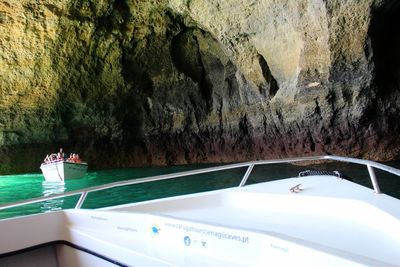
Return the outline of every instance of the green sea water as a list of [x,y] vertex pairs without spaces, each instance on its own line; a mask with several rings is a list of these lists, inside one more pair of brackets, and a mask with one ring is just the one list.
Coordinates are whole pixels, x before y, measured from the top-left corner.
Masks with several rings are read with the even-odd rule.
[[[43,175],[40,173],[0,176],[0,205],[4,204],[37,197],[53,195],[75,190],[121,181],[186,171],[201,168],[210,167],[214,165],[183,165],[181,166],[142,168],[121,169],[89,171],[84,178],[67,180],[65,183],[45,181]],[[237,185],[244,174],[246,170],[243,168],[235,170],[225,171],[221,173],[211,173],[207,175],[195,175],[187,177],[127,186],[90,193],[87,197],[82,208],[96,208],[133,202],[205,191],[223,188]],[[72,196],[67,198],[50,200],[35,204],[31,204],[21,207],[0,210],[0,219],[43,212],[48,212],[62,209],[73,208],[78,200],[79,196]]]
[[[0,205],[13,202],[37,197],[53,195],[75,190],[126,180],[185,171],[214,166],[216,165],[183,165],[179,166],[121,169],[89,171],[84,178],[68,180],[64,183],[45,181],[42,173],[0,176]],[[160,181],[114,188],[88,194],[82,208],[97,208],[128,203],[205,191],[237,186],[245,173],[247,168],[237,169],[215,172]],[[279,164],[256,166],[253,170],[247,184],[298,176],[299,172],[307,169],[326,170],[338,170],[351,177],[353,181],[371,188],[371,184],[366,167],[361,165],[338,163],[330,163],[305,166],[288,164]],[[55,199],[15,208],[0,210],[0,219],[70,208],[75,206],[79,196],[73,196],[61,199]],[[380,171],[376,171],[382,191],[387,194],[400,199],[400,178]],[[394,167],[400,167],[400,162],[389,163]]]

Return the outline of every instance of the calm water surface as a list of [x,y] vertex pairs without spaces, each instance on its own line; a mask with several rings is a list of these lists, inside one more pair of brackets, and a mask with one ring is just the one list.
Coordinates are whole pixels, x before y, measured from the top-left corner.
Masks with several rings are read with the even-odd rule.
[[[45,181],[41,173],[31,174],[0,176],[0,204],[12,202],[42,196],[47,196],[84,188],[120,181],[157,175],[185,171],[213,166],[211,165],[184,165],[180,166],[122,169],[94,171],[89,171],[84,178],[69,180],[64,183]],[[247,168],[239,169],[196,175],[168,180],[128,186],[90,193],[84,203],[83,208],[94,208],[140,201],[219,189],[238,185]],[[295,176],[301,171],[309,169],[326,170],[338,170],[344,173],[358,183],[372,188],[366,167],[360,165],[340,163],[330,163],[306,166],[286,164],[279,164],[256,166],[248,180],[248,184],[264,181],[268,181]],[[0,211],[0,219],[42,212],[46,212],[74,207],[79,196],[74,196],[61,199],[57,199]],[[376,171],[380,186],[383,192],[400,199],[400,177]],[[400,168],[400,162],[394,162],[387,164],[397,168]]]

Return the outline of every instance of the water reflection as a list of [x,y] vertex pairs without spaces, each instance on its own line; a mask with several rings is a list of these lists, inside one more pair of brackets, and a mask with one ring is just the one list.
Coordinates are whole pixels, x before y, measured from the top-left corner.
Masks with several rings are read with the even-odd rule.
[[[42,184],[42,188],[43,196],[50,196],[62,193],[64,192],[66,188],[64,182],[43,181]],[[44,212],[49,212],[59,210],[61,210],[64,202],[64,198],[60,198],[58,199],[53,199],[42,202],[41,207],[41,211]]]

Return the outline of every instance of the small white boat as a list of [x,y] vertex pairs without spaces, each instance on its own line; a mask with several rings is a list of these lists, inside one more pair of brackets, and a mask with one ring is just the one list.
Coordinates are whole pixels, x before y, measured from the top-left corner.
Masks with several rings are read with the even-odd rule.
[[46,181],[63,181],[69,179],[79,178],[84,177],[87,171],[88,164],[84,162],[79,163],[71,162],[63,160],[60,160],[47,163],[42,163],[40,167]]
[[[378,169],[400,176],[400,170],[370,161],[331,156],[243,163],[146,178],[117,182],[112,184],[63,193],[55,196],[45,197],[0,206],[0,210],[75,195],[81,196],[73,209],[0,220],[0,236],[5,242],[0,242],[0,266],[48,266],[147,266],[236,266],[400,266],[400,200],[381,193],[373,169]],[[225,189],[90,210],[81,208],[87,194],[111,188],[180,177],[236,169],[248,168],[238,186]],[[245,185],[254,168],[267,164],[298,162],[308,160],[334,160],[366,165],[374,189],[367,188],[333,174],[311,173],[307,176],[301,175],[275,181]]]

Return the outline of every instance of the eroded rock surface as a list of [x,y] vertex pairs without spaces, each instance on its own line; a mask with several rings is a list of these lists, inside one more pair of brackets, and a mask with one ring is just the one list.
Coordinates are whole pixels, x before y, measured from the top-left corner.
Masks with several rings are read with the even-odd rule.
[[46,153],[61,146],[66,150],[79,152],[94,168],[205,162],[220,162],[324,154],[328,153],[383,160],[398,159],[400,146],[397,135],[399,129],[400,57],[400,30],[397,26],[400,15],[399,1],[313,0],[253,0],[154,0],[150,1],[126,0],[83,1],[79,0],[52,1],[0,0],[0,172],[35,171]]

